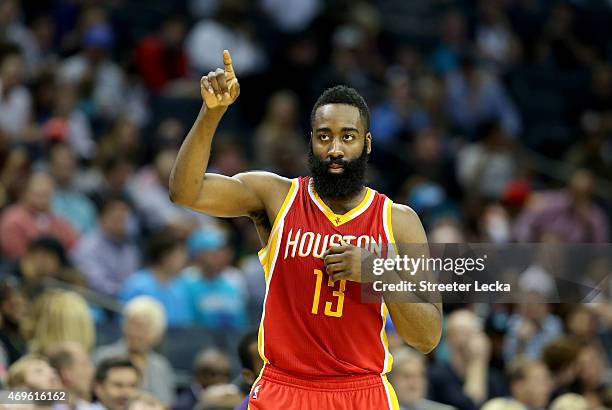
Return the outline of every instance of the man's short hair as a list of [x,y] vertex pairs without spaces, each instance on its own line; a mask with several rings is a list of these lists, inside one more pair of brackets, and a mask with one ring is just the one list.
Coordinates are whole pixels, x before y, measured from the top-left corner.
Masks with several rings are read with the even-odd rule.
[[30,241],[27,247],[27,252],[30,253],[41,250],[54,254],[55,254],[58,259],[62,265],[66,265],[68,263],[64,247],[58,239],[52,236],[41,236],[37,238]]
[[148,242],[147,251],[147,256],[149,263],[156,264],[160,262],[170,253],[179,247],[184,246],[184,242],[178,236],[166,231],[162,231],[153,235]]
[[370,111],[363,97],[353,88],[343,85],[339,85],[334,87],[326,89],[319,97],[313,107],[311,114],[311,127],[313,126],[316,112],[320,107],[329,104],[344,104],[354,106],[358,109],[365,128],[365,133],[369,132],[370,126]]
[[545,346],[542,355],[542,360],[553,374],[566,370],[577,358],[581,347],[579,342],[570,336],[563,336]]
[[103,360],[99,363],[96,369],[95,376],[95,383],[104,383],[110,371],[117,368],[132,368],[137,374],[140,378],[140,372],[130,359],[125,357],[112,357]]
[[128,196],[124,194],[120,193],[107,193],[99,199],[98,206],[98,213],[101,215],[105,214],[111,206],[118,202],[122,203],[132,209],[132,203]]

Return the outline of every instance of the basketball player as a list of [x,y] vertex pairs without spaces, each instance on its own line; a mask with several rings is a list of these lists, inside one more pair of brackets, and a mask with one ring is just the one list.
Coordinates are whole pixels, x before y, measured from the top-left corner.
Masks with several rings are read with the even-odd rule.
[[309,161],[311,175],[291,180],[269,172],[246,172],[230,177],[205,172],[209,161],[212,138],[225,111],[238,97],[240,89],[228,50],[223,55],[224,69],[220,68],[201,78],[202,109],[181,147],[170,177],[170,197],[175,203],[217,217],[249,216],[254,222],[264,246],[259,253],[265,274],[267,292],[259,332],[258,348],[265,366],[251,389],[249,408],[253,410],[319,409],[398,409],[397,398],[385,375],[392,366],[385,333],[385,319],[389,311],[397,333],[406,343],[423,352],[430,352],[437,344],[441,334],[441,305],[433,303],[384,303],[383,298],[377,304],[361,302],[361,248],[375,253],[381,244],[426,243],[424,230],[415,212],[406,206],[392,203],[386,196],[364,186],[367,157],[371,151],[372,137],[369,131],[369,110],[363,99],[354,89],[340,86],[324,91],[312,109],[312,126]]

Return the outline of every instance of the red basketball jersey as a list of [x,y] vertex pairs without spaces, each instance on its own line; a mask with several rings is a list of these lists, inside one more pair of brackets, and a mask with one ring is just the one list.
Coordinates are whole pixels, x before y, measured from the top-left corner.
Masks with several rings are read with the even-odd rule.
[[388,351],[385,324],[388,310],[382,299],[376,304],[361,303],[361,283],[343,280],[332,283],[326,273],[322,256],[330,246],[339,245],[341,240],[384,256],[388,245],[394,243],[391,225],[391,199],[369,188],[360,204],[344,215],[336,215],[315,193],[311,177],[300,177],[292,180],[292,185],[274,222],[267,245],[258,253],[266,275],[266,294],[259,332],[259,352],[265,363],[299,376],[341,376],[377,373],[383,375],[391,370],[392,358]]

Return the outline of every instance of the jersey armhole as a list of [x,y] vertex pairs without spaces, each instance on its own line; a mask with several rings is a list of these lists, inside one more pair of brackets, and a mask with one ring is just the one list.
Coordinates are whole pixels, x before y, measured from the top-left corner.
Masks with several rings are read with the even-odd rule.
[[392,222],[392,209],[393,201],[388,198],[385,198],[384,208],[383,213],[383,218],[384,228],[386,232],[388,241],[393,247],[389,249],[393,249],[396,255],[399,255],[397,243],[396,244],[395,239]]
[[283,219],[286,214],[292,203],[299,186],[299,178],[295,178],[291,180],[291,185],[289,190],[285,197],[283,202],[276,216],[269,235],[266,245],[258,251],[258,256],[262,258],[269,246],[278,228],[279,223]]

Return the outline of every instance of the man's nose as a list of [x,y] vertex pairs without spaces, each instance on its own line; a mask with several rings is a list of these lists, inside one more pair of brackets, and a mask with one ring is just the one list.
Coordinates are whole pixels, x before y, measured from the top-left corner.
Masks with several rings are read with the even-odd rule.
[[337,139],[333,139],[328,152],[328,155],[333,158],[341,158],[344,156],[343,151],[343,144]]

